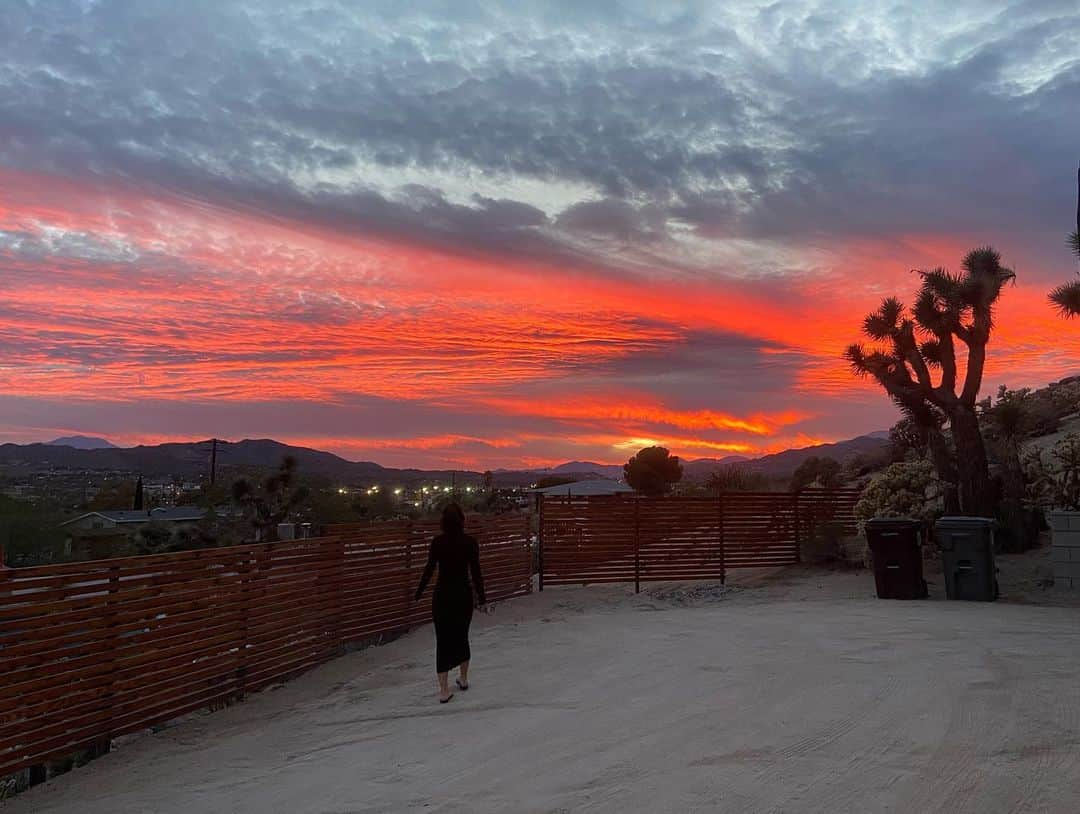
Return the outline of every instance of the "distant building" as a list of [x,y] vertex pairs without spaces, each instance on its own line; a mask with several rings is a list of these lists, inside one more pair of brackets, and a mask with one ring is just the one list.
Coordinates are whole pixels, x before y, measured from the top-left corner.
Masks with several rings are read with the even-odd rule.
[[607,479],[590,479],[530,490],[534,495],[553,496],[575,496],[610,495],[634,492],[633,488],[621,482]]
[[60,526],[72,532],[103,530],[120,528],[134,530],[143,524],[153,521],[158,521],[180,525],[197,523],[205,516],[206,510],[200,507],[159,507],[147,510],[105,510],[89,512],[65,522]]
[[158,522],[170,525],[175,529],[196,524],[206,516],[206,510],[200,507],[186,506],[182,507],[159,507],[148,510],[105,510],[89,512],[62,523],[60,527],[68,531],[68,552],[80,557],[97,558],[115,556],[124,549],[141,526],[151,522]]

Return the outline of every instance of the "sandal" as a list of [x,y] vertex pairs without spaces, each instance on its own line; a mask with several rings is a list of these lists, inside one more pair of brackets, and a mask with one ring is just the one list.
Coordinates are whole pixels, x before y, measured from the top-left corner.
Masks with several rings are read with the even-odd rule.
[[442,698],[439,699],[439,703],[442,704],[448,703],[454,696],[453,692],[448,697],[444,699]]
[[469,687],[469,683],[463,683],[459,678],[454,680],[458,688],[463,691],[467,691]]

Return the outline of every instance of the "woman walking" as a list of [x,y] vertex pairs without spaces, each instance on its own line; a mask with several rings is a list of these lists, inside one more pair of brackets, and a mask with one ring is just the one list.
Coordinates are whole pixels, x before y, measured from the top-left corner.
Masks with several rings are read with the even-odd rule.
[[468,634],[474,607],[474,597],[481,607],[486,602],[477,541],[464,532],[465,517],[461,508],[452,502],[444,509],[441,520],[441,533],[432,540],[428,557],[415,598],[419,601],[437,566],[438,578],[433,594],[432,613],[436,637],[436,663],[441,703],[446,703],[454,696],[449,687],[449,672],[455,667],[459,667],[459,676],[455,682],[461,691],[467,690],[470,653]]

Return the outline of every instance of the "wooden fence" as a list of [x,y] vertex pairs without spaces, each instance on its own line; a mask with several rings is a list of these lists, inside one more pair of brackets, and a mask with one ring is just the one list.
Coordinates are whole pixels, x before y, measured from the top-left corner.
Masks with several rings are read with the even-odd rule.
[[[338,529],[339,533],[320,538],[0,571],[0,776],[97,746],[108,740],[253,691],[333,658],[349,642],[404,630],[429,618],[429,603],[412,600],[426,557],[432,527],[404,522]],[[480,539],[488,597],[494,601],[530,592],[533,569],[528,515],[470,520],[470,531]]]
[[[333,658],[349,643],[406,630],[429,619],[429,604],[412,599],[435,527],[406,521],[381,524],[329,526],[320,538],[0,571],[0,777],[105,743],[114,738],[259,689]],[[723,578],[728,569],[797,562],[800,542],[814,526],[831,521],[853,531],[856,493],[846,490],[809,490],[799,493],[728,493],[712,499],[548,498],[541,505],[540,584]],[[470,520],[469,530],[480,540],[488,598],[496,601],[530,592],[534,566],[529,516],[518,514]]]
[[673,497],[655,499],[623,496],[547,497],[540,503],[540,585],[643,581],[690,579],[725,579],[726,569],[785,565],[799,562],[801,543],[825,523],[836,523],[844,534],[856,532],[853,509],[859,493],[853,489],[809,489],[791,493],[761,492],[732,492],[709,498]]

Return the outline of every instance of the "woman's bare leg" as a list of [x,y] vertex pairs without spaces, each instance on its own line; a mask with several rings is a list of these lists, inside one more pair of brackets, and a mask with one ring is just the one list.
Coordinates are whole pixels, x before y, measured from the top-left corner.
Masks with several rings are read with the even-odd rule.
[[464,687],[468,687],[468,674],[470,662],[466,659],[459,667],[459,681]]
[[452,694],[449,688],[449,672],[443,672],[437,674],[440,692],[440,700],[447,700]]

